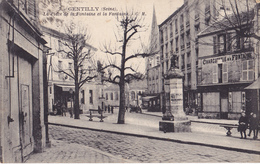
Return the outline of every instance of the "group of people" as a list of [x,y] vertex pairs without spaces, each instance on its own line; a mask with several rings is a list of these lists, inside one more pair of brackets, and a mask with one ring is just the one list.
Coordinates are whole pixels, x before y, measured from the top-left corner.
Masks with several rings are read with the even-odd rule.
[[[58,101],[54,104],[53,105],[53,111],[55,111],[55,114],[59,114],[60,112],[61,116],[66,116],[67,110],[67,108],[64,103],[62,103],[59,101]],[[73,108],[70,108],[69,111],[71,119],[73,116]]]
[[106,112],[110,113],[110,111],[113,115],[114,111],[114,106],[113,106],[107,105],[109,106],[105,106],[105,108],[104,112],[108,111]]
[[254,137],[253,135],[253,139],[257,139],[258,135],[258,130],[259,120],[256,114],[254,113],[250,113],[249,117],[247,117],[245,112],[242,112],[239,121],[238,131],[239,131],[241,135],[241,139],[245,139],[247,138],[246,131],[249,127],[249,131],[248,136],[250,136],[253,130]]

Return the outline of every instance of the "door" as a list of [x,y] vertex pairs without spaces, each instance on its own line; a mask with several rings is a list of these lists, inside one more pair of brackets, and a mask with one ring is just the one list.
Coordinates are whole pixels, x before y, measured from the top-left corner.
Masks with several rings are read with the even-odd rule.
[[220,93],[221,99],[221,107],[220,118],[223,119],[228,119],[228,92],[222,92]]
[[30,133],[30,121],[31,123],[30,117],[31,113],[30,112],[30,97],[29,92],[30,94],[29,85],[23,85],[22,83],[21,88],[21,102],[20,115],[20,119],[21,135],[21,139],[23,147],[26,147],[31,142],[30,139],[31,134]]
[[21,152],[22,160],[30,154],[33,150],[33,146],[32,127],[32,66],[30,62],[22,58],[19,58],[19,66],[18,70],[19,74],[19,103],[20,101],[19,110],[19,135],[21,148]]

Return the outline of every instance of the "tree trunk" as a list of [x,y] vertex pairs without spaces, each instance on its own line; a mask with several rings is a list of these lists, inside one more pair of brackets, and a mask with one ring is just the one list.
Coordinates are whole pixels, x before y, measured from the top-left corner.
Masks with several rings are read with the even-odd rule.
[[120,103],[119,107],[118,122],[116,123],[120,124],[124,124],[125,122],[125,87],[124,83],[119,85],[120,89]]
[[80,113],[79,110],[79,86],[78,82],[75,82],[75,94],[74,109],[74,119],[80,119],[79,114]]
[[79,69],[77,63],[79,61],[75,60],[74,59],[74,63],[75,79],[75,93],[74,97],[75,95],[74,99],[75,97],[74,102],[74,119],[80,119],[79,114],[79,89],[78,74],[79,71],[77,70]]

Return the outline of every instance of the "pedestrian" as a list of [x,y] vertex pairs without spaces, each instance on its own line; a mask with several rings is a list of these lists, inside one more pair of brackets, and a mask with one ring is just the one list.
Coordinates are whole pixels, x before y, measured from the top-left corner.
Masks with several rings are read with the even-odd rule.
[[101,109],[99,105],[98,108],[98,113],[101,114]]
[[110,113],[110,105],[108,105],[108,113]]
[[107,106],[105,104],[105,113],[107,110]]
[[125,106],[125,111],[128,112],[128,108],[129,107]]
[[64,103],[63,103],[61,108],[62,112],[62,116],[66,116],[66,107]]
[[248,118],[249,127],[249,131],[248,136],[250,136],[252,131],[251,127],[250,129],[251,125],[250,127],[252,116],[253,118],[253,112],[251,112]]
[[111,107],[111,112],[113,115],[113,111],[114,107],[112,105]]
[[57,112],[57,114],[59,114],[63,115],[61,108],[61,103],[58,99],[56,106]]
[[[248,126],[248,118],[246,116],[245,112],[242,112],[241,115],[240,119],[239,117],[239,122],[238,131],[239,131],[241,135],[241,139],[244,139],[242,138],[246,139],[246,130]],[[244,133],[244,138],[243,136]]]
[[252,116],[249,121],[249,127],[250,131],[248,135],[249,137],[251,132],[252,130],[254,134],[254,135],[253,139],[257,139],[258,133],[258,128],[259,120],[255,113],[253,113]]

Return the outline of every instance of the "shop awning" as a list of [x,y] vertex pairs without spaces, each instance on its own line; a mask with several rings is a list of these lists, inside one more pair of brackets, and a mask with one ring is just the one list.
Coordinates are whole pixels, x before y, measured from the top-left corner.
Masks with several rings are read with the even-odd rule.
[[152,99],[159,97],[157,96],[144,96],[146,97],[142,97],[142,101],[148,101]]
[[62,88],[62,91],[69,91],[71,88],[74,92],[75,90],[75,86],[61,85],[55,85]]
[[244,89],[260,89],[260,78],[257,79],[257,80],[247,87]]

